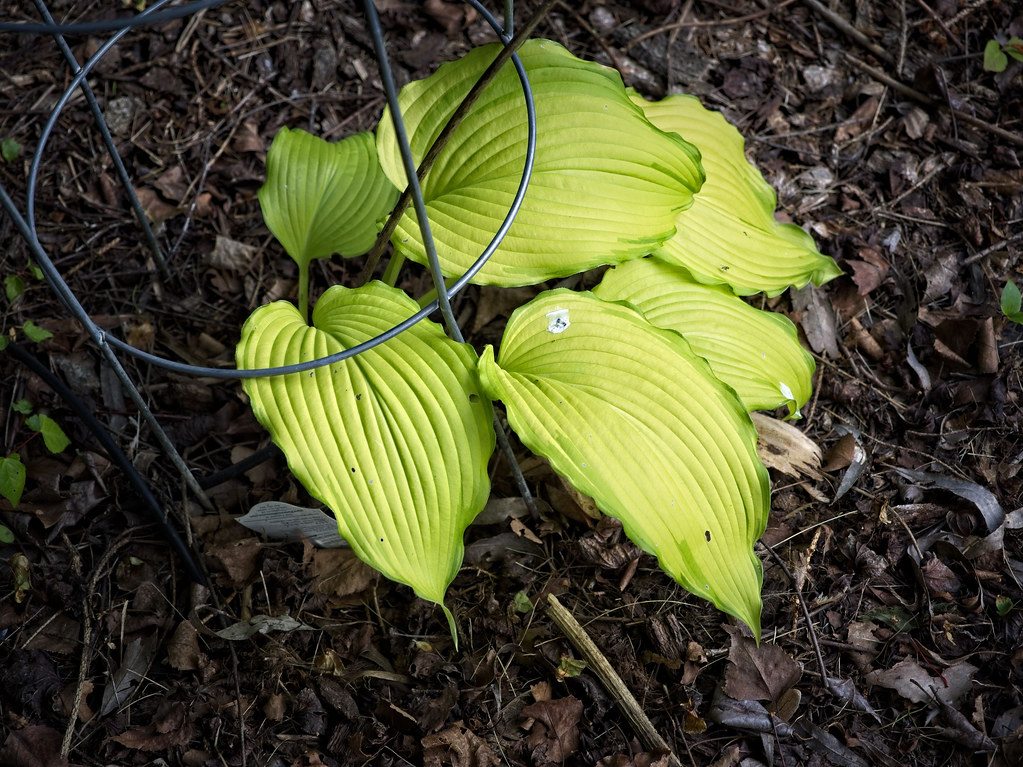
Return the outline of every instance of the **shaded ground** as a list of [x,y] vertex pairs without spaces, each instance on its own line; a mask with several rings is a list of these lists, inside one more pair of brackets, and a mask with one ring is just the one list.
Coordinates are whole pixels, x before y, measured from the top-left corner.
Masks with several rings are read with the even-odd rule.
[[[31,319],[55,335],[28,350],[70,386],[109,428],[179,523],[188,514],[192,546],[213,575],[212,593],[195,589],[133,492],[81,422],[38,376],[7,355],[0,355],[4,455],[18,450],[29,468],[27,491],[17,511],[0,502],[15,543],[2,545],[0,624],[0,764],[57,765],[66,732],[72,765],[576,764],[661,765],[589,670],[572,677],[576,651],[541,607],[555,593],[589,632],[683,764],[701,765],[1018,764],[1023,760],[1023,627],[1021,326],[1005,323],[997,304],[1005,280],[1023,280],[1023,172],[1020,167],[1023,72],[1015,61],[1000,76],[983,71],[980,52],[992,36],[1023,35],[1023,15],[1009,3],[837,3],[833,11],[866,36],[866,48],[812,2],[784,2],[771,12],[751,3],[648,1],[557,6],[537,30],[577,53],[620,66],[629,84],[653,97],[678,87],[723,111],[749,137],[748,150],[778,191],[782,214],[809,229],[847,274],[829,285],[766,302],[796,320],[818,358],[816,394],[798,427],[825,452],[822,469],[783,467],[807,447],[774,448],[774,507],[767,536],[796,584],[765,551],[764,646],[758,650],[712,608],[676,587],[608,521],[593,521],[540,462],[521,454],[526,475],[546,505],[533,519],[514,500],[495,504],[469,533],[466,563],[448,595],[464,629],[456,652],[439,612],[355,562],[348,552],[261,540],[231,520],[261,500],[308,501],[277,456],[210,489],[219,515],[193,501],[89,341],[28,267],[29,252],[5,216],[0,221],[2,272],[26,281],[25,295],[3,305],[5,333]],[[38,236],[92,316],[161,355],[200,364],[229,364],[239,327],[253,307],[292,291],[296,274],[263,225],[256,199],[269,140],[280,126],[303,127],[332,139],[374,125],[384,102],[358,4],[324,2],[235,4],[127,37],[102,61],[92,82],[171,264],[171,279],[158,279],[80,95],[63,111],[44,158],[36,198]],[[191,379],[128,361],[128,371],[198,476],[223,471],[267,442],[232,383]],[[0,138],[15,137],[24,154],[0,165],[0,179],[23,209],[29,155],[69,73],[55,46],[43,37],[4,35],[0,37]],[[492,35],[455,4],[380,2],[400,81],[424,75]],[[476,344],[498,339],[508,308],[493,291],[469,291],[456,307]],[[74,445],[52,457],[9,405],[23,397],[64,425]],[[256,614],[300,622],[232,642],[212,633]],[[357,261],[317,264],[317,287],[356,278]],[[58,20],[112,16],[89,3],[53,7]],[[495,498],[515,498],[506,466],[494,463]],[[82,59],[102,38],[68,38]],[[813,623],[805,622],[794,587],[798,586]],[[826,684],[807,628],[821,650]]]

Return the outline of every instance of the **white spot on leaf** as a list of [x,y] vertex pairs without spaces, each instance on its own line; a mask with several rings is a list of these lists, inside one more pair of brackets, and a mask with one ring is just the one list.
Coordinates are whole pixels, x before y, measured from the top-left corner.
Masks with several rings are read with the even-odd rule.
[[548,320],[548,324],[547,331],[553,333],[558,334],[564,331],[570,326],[569,315],[569,309],[556,308],[545,315]]

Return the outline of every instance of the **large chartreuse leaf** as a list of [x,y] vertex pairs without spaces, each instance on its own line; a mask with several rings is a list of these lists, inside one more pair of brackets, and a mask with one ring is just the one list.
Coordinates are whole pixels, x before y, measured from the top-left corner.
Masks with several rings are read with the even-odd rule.
[[800,344],[795,326],[783,315],[754,308],[723,286],[701,284],[682,268],[652,259],[640,259],[623,264],[608,271],[593,292],[603,300],[628,302],[641,311],[651,324],[682,333],[695,352],[707,360],[716,376],[735,389],[748,411],[786,406],[794,418],[811,395],[814,359]]
[[819,252],[811,236],[794,224],[780,224],[775,221],[776,194],[760,173],[745,157],[743,137],[720,113],[705,109],[694,96],[674,95],[657,102],[648,102],[633,92],[632,97],[653,123],[663,130],[676,132],[699,148],[707,179],[695,197],[693,205],[677,217],[677,234],[654,253],[657,258],[686,267],[700,282],[729,284],[738,294],[749,294],[762,291],[774,296],[791,286],[801,287],[810,281],[819,285],[841,274],[834,261]]
[[602,301],[590,294],[559,290],[546,292],[516,311],[509,320],[496,363],[492,347],[486,348],[478,364],[484,391],[505,402],[511,426],[530,449],[549,459],[553,468],[595,501],[601,510],[620,519],[628,536],[644,550],[657,556],[662,568],[693,592],[747,623],[759,637],[762,571],[751,545],[765,529],[769,502],[768,475],[756,455],[756,435],[749,417],[735,393],[714,377],[706,361],[695,354],[679,333],[656,328],[630,305]]
[[[445,591],[460,566],[463,553],[462,533],[485,503],[490,490],[486,466],[494,446],[491,403],[481,392],[475,373],[476,356],[470,347],[448,339],[437,324],[424,320],[391,340],[344,362],[302,373],[244,381],[255,414],[287,456],[291,470],[311,494],[332,508],[341,532],[358,556],[390,578],[409,585],[422,597],[442,605]],[[331,287],[316,304],[311,328],[291,303],[278,302],[258,308],[245,323],[237,353],[238,368],[251,369],[296,363],[329,355],[364,342],[408,318],[419,306],[400,291],[375,282],[358,289]]]
[[360,255],[371,249],[377,234],[377,222],[394,206],[399,192],[381,171],[372,134],[363,131],[333,144],[300,130],[290,130],[285,127],[276,134],[267,156],[267,180],[257,193],[266,224],[292,258],[301,265],[307,265],[311,259],[330,257],[334,252],[345,257]]
[[[644,255],[675,233],[675,215],[689,205],[702,180],[698,151],[677,136],[654,128],[637,105],[631,102],[616,71],[575,57],[557,43],[533,39],[518,51],[529,75],[537,111],[538,139],[535,167],[525,201],[506,239],[473,281],[483,284],[524,285]],[[486,90],[445,148],[422,186],[444,274],[460,277],[486,247],[509,210],[523,170],[527,136],[526,111],[519,80],[509,63]],[[415,159],[419,163],[455,109],[500,49],[496,44],[476,48],[459,61],[444,64],[429,78],[411,83],[401,91],[400,102]],[[389,114],[384,115],[377,132],[380,162],[394,185],[405,187],[405,176]],[[427,262],[414,212],[410,208],[391,239],[398,250],[419,263]]]

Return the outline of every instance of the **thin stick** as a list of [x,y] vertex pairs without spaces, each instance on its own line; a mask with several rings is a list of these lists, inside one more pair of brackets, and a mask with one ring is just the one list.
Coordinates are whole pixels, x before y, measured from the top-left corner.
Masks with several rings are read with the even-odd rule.
[[844,57],[850,62],[878,81],[919,102],[931,106],[938,107],[945,106],[955,119],[986,131],[1005,141],[1023,147],[1023,136],[1014,133],[986,122],[974,116],[947,106],[946,104],[902,83],[880,70],[843,51]]
[[559,601],[554,595],[550,594],[548,598],[547,613],[581,654],[620,707],[644,746],[651,750],[667,751],[667,759],[669,767],[682,767],[681,763],[667,743],[657,731],[621,678],[575,618]]
[[826,7],[818,0],[803,0],[806,4],[836,27],[844,34],[872,53],[887,64],[894,65],[895,61],[894,57],[884,49],[874,43],[862,32],[847,21],[843,17]]

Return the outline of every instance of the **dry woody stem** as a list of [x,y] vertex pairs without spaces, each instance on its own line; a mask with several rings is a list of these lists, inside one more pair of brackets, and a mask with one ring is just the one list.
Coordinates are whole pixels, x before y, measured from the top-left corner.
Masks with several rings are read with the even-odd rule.
[[594,643],[569,610],[564,607],[554,595],[548,595],[547,614],[558,626],[596,674],[604,686],[616,701],[645,747],[651,750],[668,751],[668,767],[681,767],[681,763],[663,738],[643,711],[636,699],[604,655]]

